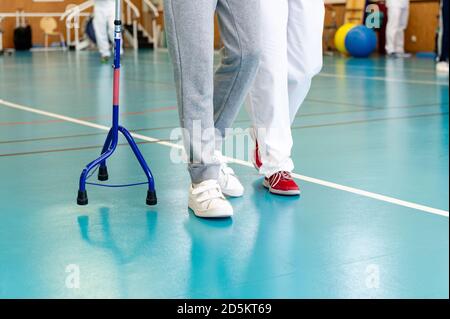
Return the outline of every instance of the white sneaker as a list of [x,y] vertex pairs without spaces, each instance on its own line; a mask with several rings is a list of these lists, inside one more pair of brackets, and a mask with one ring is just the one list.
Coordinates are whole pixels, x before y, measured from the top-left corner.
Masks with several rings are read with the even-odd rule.
[[398,52],[400,53],[395,53],[395,57],[398,58],[400,58],[407,59],[412,57],[412,54],[410,53]]
[[445,61],[441,61],[436,64],[436,71],[440,73],[449,73],[449,63]]
[[235,174],[232,168],[229,167],[226,163],[222,163],[221,165],[218,182],[222,191],[224,195],[231,197],[239,197],[243,196],[244,192],[244,188]]
[[219,183],[215,180],[206,180],[199,184],[191,184],[189,192],[189,207],[197,217],[208,218],[222,218],[231,217],[233,214],[233,209],[230,203],[226,199],[222,193]]

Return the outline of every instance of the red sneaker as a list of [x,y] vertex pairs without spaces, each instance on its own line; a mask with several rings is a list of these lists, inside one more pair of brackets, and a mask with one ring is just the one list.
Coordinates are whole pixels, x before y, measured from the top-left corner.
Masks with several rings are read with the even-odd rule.
[[253,162],[254,167],[258,170],[261,168],[262,164],[260,156],[259,148],[258,143],[259,142],[255,141],[255,146]]
[[291,196],[295,196],[300,195],[300,190],[298,186],[293,179],[290,172],[285,171],[281,171],[272,175],[268,178],[266,177],[263,183],[264,187],[268,188],[271,193],[281,195]]

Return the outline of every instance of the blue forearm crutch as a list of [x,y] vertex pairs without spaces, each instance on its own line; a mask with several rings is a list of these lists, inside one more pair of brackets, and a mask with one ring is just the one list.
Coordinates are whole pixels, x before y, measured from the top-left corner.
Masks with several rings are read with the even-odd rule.
[[108,134],[101,153],[101,156],[90,163],[84,168],[80,176],[77,203],[79,205],[88,205],[88,200],[86,188],[86,184],[100,185],[93,183],[86,183],[90,172],[98,166],[99,167],[98,178],[101,182],[108,180],[108,175],[106,161],[114,152],[118,144],[119,132],[123,134],[140,164],[147,178],[147,182],[127,185],[114,185],[117,186],[130,186],[144,184],[148,184],[148,188],[146,202],[149,205],[156,205],[157,199],[154,184],[154,179],[150,169],[132,136],[127,129],[119,125],[119,90],[120,68],[120,52],[122,37],[121,8],[120,4],[121,0],[116,0],[115,24],[114,39],[115,46],[114,51],[114,62],[113,66],[114,70],[113,87],[113,107],[112,126]]

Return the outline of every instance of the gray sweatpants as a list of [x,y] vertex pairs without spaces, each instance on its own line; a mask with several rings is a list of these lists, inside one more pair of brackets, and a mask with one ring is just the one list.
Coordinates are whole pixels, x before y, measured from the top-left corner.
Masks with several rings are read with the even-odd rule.
[[[189,159],[189,170],[193,184],[206,180],[219,178],[220,160],[214,156],[214,149],[221,149],[221,141],[225,136],[225,130],[231,126],[255,77],[259,64],[260,49],[259,0],[164,0],[165,20],[168,44],[173,63],[181,126],[184,130],[183,136],[185,149]],[[214,13],[217,13],[222,41],[224,45],[221,64],[214,74]]]

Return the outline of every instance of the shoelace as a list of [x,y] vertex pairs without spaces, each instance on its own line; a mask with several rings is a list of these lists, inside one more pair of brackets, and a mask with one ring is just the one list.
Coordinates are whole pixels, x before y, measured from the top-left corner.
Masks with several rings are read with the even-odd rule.
[[290,172],[284,171],[280,171],[282,172],[278,172],[271,176],[269,180],[270,184],[272,187],[276,186],[279,182],[281,180],[292,180],[292,177]]
[[197,201],[201,202],[210,201],[214,199],[220,199],[218,198],[224,199],[224,197],[221,191],[220,187],[218,183],[214,181],[210,182],[204,182],[199,186],[193,189],[192,194],[195,195],[201,195],[197,197]]
[[292,178],[291,173],[286,171],[282,171],[281,174],[283,179],[288,180],[292,180]]

